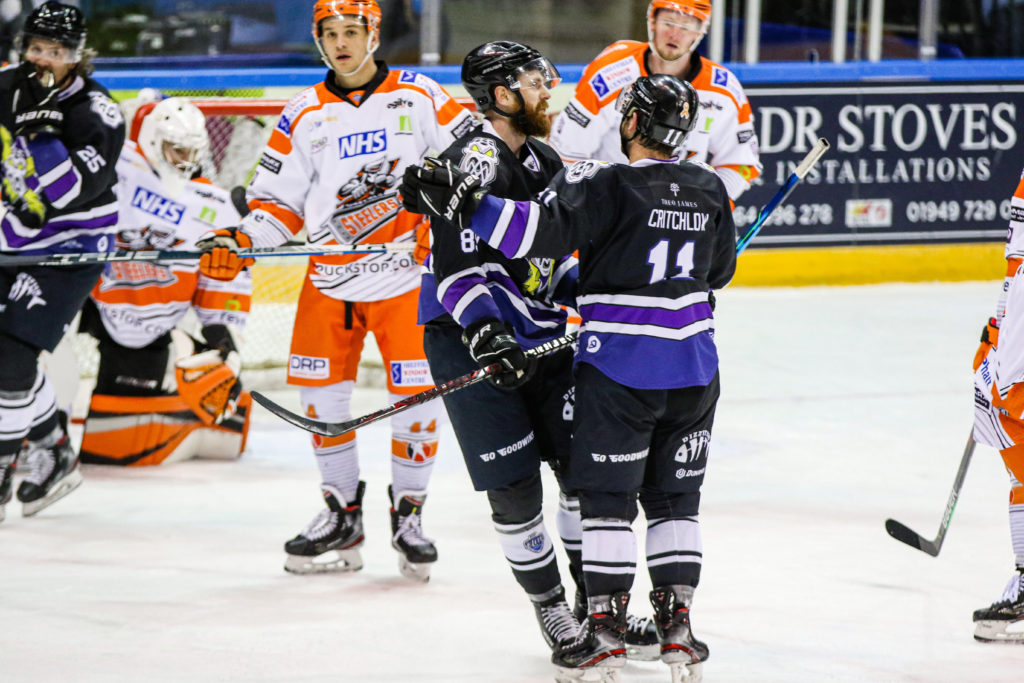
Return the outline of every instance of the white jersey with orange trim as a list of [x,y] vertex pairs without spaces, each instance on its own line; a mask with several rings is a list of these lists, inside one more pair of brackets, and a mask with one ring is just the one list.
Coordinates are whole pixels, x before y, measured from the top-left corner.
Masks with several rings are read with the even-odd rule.
[[[1021,426],[1024,422],[1024,171],[1011,201],[1011,217],[1005,250],[1007,271],[997,307],[994,326],[999,329],[996,344],[981,361],[975,372],[975,440],[1002,449],[1021,443]],[[1006,423],[1006,418],[1017,423],[1017,427]]]
[[[640,77],[650,75],[646,59],[651,46],[645,42],[626,40],[613,43],[587,66],[578,84],[573,98],[555,120],[549,142],[566,161],[595,159],[617,163],[629,163],[620,148],[619,124],[622,118],[615,105],[622,90]],[[737,199],[762,171],[750,105],[736,76],[723,66],[695,54],[691,56],[690,82],[700,97],[701,111],[694,129],[684,141],[685,158],[702,161],[712,166],[723,180],[731,199]]]
[[[244,325],[250,308],[252,283],[247,269],[232,281],[224,282],[210,279],[198,273],[198,259],[151,262],[118,262],[108,264],[92,294],[105,328],[112,338],[124,347],[137,348],[146,346],[176,326],[191,307],[203,326],[214,324]],[[135,142],[127,141],[116,164],[118,179],[118,248],[130,250],[192,248],[199,236],[212,229],[238,225],[240,217],[231,200],[229,192],[202,178],[174,185],[162,182]]]
[[[294,237],[305,224],[310,245],[398,242],[416,243],[416,230],[423,218],[402,209],[397,188],[406,166],[419,162],[431,150],[441,151],[476,124],[469,113],[433,80],[411,71],[391,71],[379,60],[377,74],[362,88],[350,91],[337,88],[330,73],[326,80],[297,94],[287,105],[262,156],[246,195],[252,212],[241,225],[256,247],[276,246]],[[310,280],[325,296],[344,301],[380,301],[406,293],[419,286],[420,268],[410,254],[373,254],[311,258]]]

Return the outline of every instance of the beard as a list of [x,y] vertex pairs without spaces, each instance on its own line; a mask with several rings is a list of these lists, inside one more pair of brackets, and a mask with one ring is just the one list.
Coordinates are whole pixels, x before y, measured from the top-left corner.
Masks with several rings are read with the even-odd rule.
[[550,133],[551,123],[546,112],[547,108],[547,102],[541,102],[535,108],[519,112],[514,118],[515,124],[519,131],[526,136],[544,138]]

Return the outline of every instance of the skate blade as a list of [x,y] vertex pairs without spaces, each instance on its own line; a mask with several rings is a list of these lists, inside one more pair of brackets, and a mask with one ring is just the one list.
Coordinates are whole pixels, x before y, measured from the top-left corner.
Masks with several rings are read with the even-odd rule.
[[669,663],[672,683],[700,683],[702,679],[702,663],[689,664],[683,662]]
[[631,660],[642,661],[656,661],[660,659],[660,644],[646,645],[632,645],[626,644],[626,648],[627,658]]
[[61,499],[81,485],[82,481],[82,476],[77,465],[72,471],[55,485],[47,495],[40,499],[33,501],[23,503],[22,513],[24,517],[30,517]]
[[1011,621],[993,620],[975,621],[975,628],[974,639],[983,642],[1024,644],[1024,620]]
[[311,556],[288,555],[284,566],[285,571],[296,574],[346,573],[362,570],[363,562],[358,548],[350,548],[343,550],[332,550],[317,556]]
[[399,570],[401,574],[407,578],[424,583],[429,582],[431,569],[433,563],[412,563],[405,559],[406,558],[399,553]]
[[555,679],[556,683],[620,683],[620,673],[622,664],[607,666],[602,664],[586,668],[570,668],[556,667]]

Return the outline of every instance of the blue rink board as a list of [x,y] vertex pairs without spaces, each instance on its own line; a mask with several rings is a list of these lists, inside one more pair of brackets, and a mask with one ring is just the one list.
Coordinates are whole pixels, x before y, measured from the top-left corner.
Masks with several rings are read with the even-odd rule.
[[[1024,80],[1024,59],[966,59],[924,62],[913,60],[891,60],[875,63],[859,62],[846,64],[791,62],[751,65],[735,63],[727,65],[745,85],[799,83],[861,83],[903,81],[931,82]],[[96,71],[95,78],[110,90],[130,90],[151,87],[166,89],[216,90],[261,87],[304,87],[313,85],[323,79],[326,70],[322,67],[297,68],[221,69],[151,69],[130,71],[101,69]],[[407,67],[429,76],[444,86],[459,84],[460,65],[445,65],[433,67]],[[570,82],[579,81],[585,65],[558,65],[563,79]]]

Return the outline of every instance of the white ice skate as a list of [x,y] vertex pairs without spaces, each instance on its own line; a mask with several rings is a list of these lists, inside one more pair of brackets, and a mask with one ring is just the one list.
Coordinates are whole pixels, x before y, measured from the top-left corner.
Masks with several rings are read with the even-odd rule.
[[973,617],[975,624],[974,638],[979,641],[1024,644],[1024,567],[1019,569],[1009,580],[1000,599],[988,607],[975,611]]

